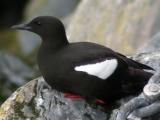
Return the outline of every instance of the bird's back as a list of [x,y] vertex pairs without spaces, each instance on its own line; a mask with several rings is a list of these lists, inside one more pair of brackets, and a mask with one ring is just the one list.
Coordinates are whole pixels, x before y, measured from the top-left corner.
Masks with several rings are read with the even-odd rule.
[[[107,101],[121,98],[125,96],[138,93],[148,81],[152,74],[150,73],[145,72],[141,67],[138,67],[140,63],[135,62],[131,60],[126,57],[121,56],[115,52],[108,48],[92,43],[85,42],[82,42],[78,43],[73,43],[68,45],[61,49],[54,52],[50,52],[46,51],[47,53],[42,48],[42,52],[40,54],[40,68],[44,77],[46,77],[46,81],[48,80],[49,83],[52,87],[61,91],[67,91],[74,92],[83,96],[96,96],[99,98],[107,100]],[[103,60],[108,59],[113,59],[113,58],[118,60],[118,66],[114,73],[110,76],[104,80],[101,79],[95,76],[92,76],[84,72],[79,72],[74,69],[77,65],[78,66],[86,64],[92,64],[103,61]],[[132,62],[135,64],[130,64]]]

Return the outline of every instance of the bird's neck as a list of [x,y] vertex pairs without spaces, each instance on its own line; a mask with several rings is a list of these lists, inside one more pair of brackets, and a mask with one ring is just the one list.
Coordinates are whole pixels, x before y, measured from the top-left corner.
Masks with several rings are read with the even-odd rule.
[[63,47],[69,44],[66,36],[59,36],[55,37],[51,36],[52,37],[42,38],[43,40],[42,41],[42,45],[41,45],[44,49],[49,50],[55,51],[62,48]]

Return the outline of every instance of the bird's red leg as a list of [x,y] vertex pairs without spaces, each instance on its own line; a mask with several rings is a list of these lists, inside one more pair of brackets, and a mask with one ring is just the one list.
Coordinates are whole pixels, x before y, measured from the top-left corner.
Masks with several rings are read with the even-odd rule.
[[[67,92],[65,92],[64,95],[65,98],[76,99],[85,99],[81,96],[73,93]],[[97,104],[105,104],[105,102],[104,101],[100,99],[96,99],[95,102]]]
[[82,100],[83,97],[79,95],[77,95],[73,93],[65,92],[64,95],[64,97],[73,99],[77,99],[81,98]]
[[103,100],[99,99],[96,99],[95,103],[96,101],[96,104],[106,104]]

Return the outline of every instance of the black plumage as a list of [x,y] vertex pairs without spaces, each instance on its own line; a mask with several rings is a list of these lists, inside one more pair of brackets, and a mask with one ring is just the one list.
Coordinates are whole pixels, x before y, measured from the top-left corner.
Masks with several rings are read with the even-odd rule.
[[[143,87],[148,81],[152,74],[143,70],[146,69],[153,70],[152,68],[146,65],[140,63],[128,58],[123,55],[112,50],[106,47],[93,43],[85,42],[69,43],[67,39],[64,27],[61,21],[56,18],[48,16],[42,16],[34,19],[30,22],[26,24],[17,25],[12,27],[14,28],[28,30],[33,32],[39,35],[42,39],[42,43],[38,53],[38,64],[41,72],[44,78],[49,85],[54,89],[58,90],[62,92],[71,92],[82,96],[87,98],[91,98],[100,99],[107,102],[112,102],[126,96],[136,94],[142,91]],[[103,73],[103,69],[108,70],[102,66],[104,61],[105,63],[104,65],[108,64],[109,70],[105,73],[102,74],[97,72],[100,69]],[[75,68],[78,66],[86,66],[83,68],[79,67],[80,71]],[[90,69],[97,67],[97,71]],[[112,66],[116,68],[112,70]],[[97,65],[103,68],[102,70]],[[85,71],[84,68],[88,68]],[[83,34],[82,32],[78,34]],[[108,77],[105,76],[108,74]]]

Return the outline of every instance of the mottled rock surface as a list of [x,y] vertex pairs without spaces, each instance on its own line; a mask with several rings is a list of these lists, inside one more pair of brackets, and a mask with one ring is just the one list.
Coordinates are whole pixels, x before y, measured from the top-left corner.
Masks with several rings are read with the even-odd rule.
[[83,100],[73,100],[62,97],[64,95],[54,90],[51,90],[48,85],[44,82],[43,78],[37,78],[24,86],[20,88],[1,106],[0,111],[0,120],[23,120],[25,119],[44,120],[88,120],[92,119],[93,120],[97,120],[101,117],[101,120],[105,120],[106,116],[104,112],[103,113],[101,109],[95,109],[91,107]]
[[[31,119],[38,120],[104,120],[109,119],[109,112],[104,112],[103,108],[99,106],[94,106],[90,105],[83,100],[81,99],[77,99],[73,100],[65,98],[64,98],[62,93],[56,91],[51,89],[44,81],[41,77],[34,80],[33,80],[20,88],[16,91],[12,95],[9,99],[4,102],[0,108],[0,120],[33,120]],[[140,54],[133,56],[133,58],[151,66],[157,70],[157,71],[160,70],[159,65],[160,67],[160,52],[153,52],[155,53],[150,53]],[[146,120],[153,120],[150,118]],[[124,102],[121,102],[122,106]],[[116,107],[119,108],[119,106]]]

